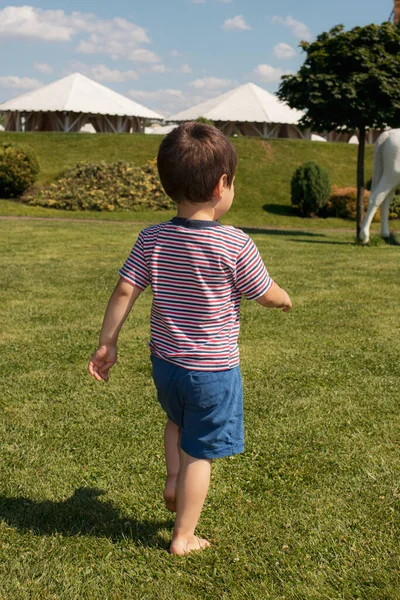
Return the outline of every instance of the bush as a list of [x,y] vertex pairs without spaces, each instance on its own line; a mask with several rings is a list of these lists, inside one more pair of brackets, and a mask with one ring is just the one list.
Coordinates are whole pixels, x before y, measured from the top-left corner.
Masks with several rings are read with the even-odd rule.
[[389,218],[392,219],[400,219],[400,187],[398,187],[390,205],[389,212]]
[[138,166],[122,161],[111,163],[102,162],[98,163],[79,163],[72,169],[67,171],[56,181],[40,189],[37,193],[24,196],[23,201],[29,204],[68,210],[125,211],[133,211],[148,208],[155,210],[171,209],[175,204],[164,192],[157,172],[156,161],[152,160],[144,166]]
[[[324,210],[324,216],[329,216],[352,220],[356,220],[357,193],[357,189],[352,187],[340,188],[332,185],[332,192]],[[367,208],[367,204],[370,194],[369,190],[365,190],[364,197],[365,210]],[[380,222],[380,215],[378,210],[374,217],[373,222]]]
[[291,197],[292,205],[300,210],[303,217],[309,217],[318,213],[325,205],[329,197],[331,192],[328,173],[317,164],[313,162],[307,162],[300,166],[295,172],[291,181]]
[[15,146],[7,143],[0,146],[0,198],[6,198],[17,197],[24,193],[35,181],[39,172],[39,164],[35,155],[32,150],[23,146]]

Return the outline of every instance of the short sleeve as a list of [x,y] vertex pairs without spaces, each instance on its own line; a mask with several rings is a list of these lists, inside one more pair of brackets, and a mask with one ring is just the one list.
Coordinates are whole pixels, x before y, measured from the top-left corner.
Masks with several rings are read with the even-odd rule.
[[141,232],[127,259],[124,264],[118,272],[120,276],[130,283],[144,290],[149,284],[151,280],[150,274],[146,260],[144,251],[143,236]]
[[241,249],[237,257],[236,266],[236,288],[249,300],[253,300],[263,295],[271,286],[273,282],[265,266],[257,248],[251,238],[249,238]]

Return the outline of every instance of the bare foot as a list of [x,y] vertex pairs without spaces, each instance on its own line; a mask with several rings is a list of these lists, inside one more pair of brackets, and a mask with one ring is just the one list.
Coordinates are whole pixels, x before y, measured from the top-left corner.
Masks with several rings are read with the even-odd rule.
[[194,535],[191,540],[183,539],[177,539],[172,541],[169,551],[172,554],[183,556],[186,555],[192,551],[197,551],[202,550],[211,546],[210,542],[206,539],[200,538]]
[[171,475],[167,476],[164,490],[163,495],[166,506],[167,509],[172,512],[176,512],[176,495],[177,475]]

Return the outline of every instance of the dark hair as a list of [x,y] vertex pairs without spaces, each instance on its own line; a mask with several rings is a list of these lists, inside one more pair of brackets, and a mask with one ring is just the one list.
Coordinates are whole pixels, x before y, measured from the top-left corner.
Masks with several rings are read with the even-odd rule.
[[163,186],[167,195],[177,202],[186,199],[192,202],[205,202],[211,199],[215,188],[222,175],[227,174],[227,184],[231,188],[237,165],[237,154],[232,144],[216,127],[192,121],[183,124],[171,131],[163,140],[160,145],[157,158],[158,171]]

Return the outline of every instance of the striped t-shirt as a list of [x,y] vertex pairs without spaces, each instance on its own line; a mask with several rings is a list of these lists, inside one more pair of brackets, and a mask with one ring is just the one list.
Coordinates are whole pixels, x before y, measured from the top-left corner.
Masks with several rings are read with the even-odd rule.
[[151,315],[151,354],[187,369],[214,371],[230,369],[239,365],[238,340],[240,303],[242,295],[251,300],[262,296],[273,283],[254,243],[243,231],[230,226],[224,226],[215,221],[192,220],[176,217],[169,221],[151,226],[142,230],[128,258],[119,272],[120,276],[131,284],[143,289],[151,285],[153,296]]

